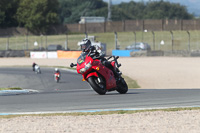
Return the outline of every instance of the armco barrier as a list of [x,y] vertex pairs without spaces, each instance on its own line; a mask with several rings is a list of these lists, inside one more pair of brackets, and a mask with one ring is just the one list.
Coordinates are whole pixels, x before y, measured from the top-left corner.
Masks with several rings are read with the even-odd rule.
[[131,54],[130,53],[134,50],[112,50],[112,55],[116,56],[127,57],[131,57]]
[[78,58],[80,55],[82,51],[57,51],[58,58],[69,58],[67,59],[72,58]]

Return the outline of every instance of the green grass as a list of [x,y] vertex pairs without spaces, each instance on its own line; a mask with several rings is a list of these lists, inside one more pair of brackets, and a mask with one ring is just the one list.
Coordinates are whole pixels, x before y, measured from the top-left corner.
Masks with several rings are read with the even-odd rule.
[[122,76],[125,80],[127,84],[129,89],[140,88],[140,87],[137,82],[137,81],[134,80],[127,76],[123,75]]
[[22,88],[14,87],[12,88],[0,88],[0,90],[22,90]]
[[38,114],[32,114],[18,115],[14,115],[0,116],[0,118],[10,118],[26,116],[80,116],[97,115],[104,115],[121,114],[131,114],[147,112],[154,112],[158,111],[171,112],[177,111],[194,110],[200,110],[200,107],[186,107],[184,108],[174,108],[158,109],[154,109],[138,110],[127,110],[129,111],[125,110],[111,111],[107,111],[91,112],[85,112],[81,113],[83,112],[67,113],[54,113]]
[[[0,38],[0,50],[6,50],[6,45],[9,41],[9,48],[13,50],[23,50],[27,48],[30,49],[37,49],[41,47],[46,47],[51,44],[59,44],[65,47],[66,39],[68,43],[68,48],[71,50],[78,50],[78,44],[77,46],[78,41],[81,41],[85,36],[85,34],[71,34],[67,36],[65,35],[50,35],[46,37],[47,36],[28,36],[28,42],[26,36],[15,36],[8,38]],[[155,50],[163,50],[165,51],[172,50],[172,36],[170,32],[168,31],[155,31],[155,44],[154,46],[153,39],[153,35],[151,31],[145,32],[138,31],[137,33],[136,31],[136,39],[133,32],[118,32],[118,45],[120,45],[120,49],[124,50],[126,46],[130,45],[136,41],[137,42],[146,42],[150,44],[152,49],[153,49],[155,45]],[[173,50],[188,50],[189,38],[187,31],[173,31],[174,38],[173,42],[174,42]],[[115,34],[112,32],[108,32],[106,33],[91,33],[87,35],[90,36],[96,36],[96,40],[107,44],[107,53],[109,56],[114,48],[115,50]],[[190,44],[191,50],[199,50],[200,48],[200,31],[189,31],[190,33]],[[38,41],[38,46],[34,46],[34,41]],[[166,44],[162,45],[161,46],[160,42],[163,40]]]

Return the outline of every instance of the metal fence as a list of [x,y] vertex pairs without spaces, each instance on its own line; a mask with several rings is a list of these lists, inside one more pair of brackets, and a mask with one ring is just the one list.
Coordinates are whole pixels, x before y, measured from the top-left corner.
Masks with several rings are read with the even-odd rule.
[[[112,50],[118,48],[122,50],[124,50],[127,46],[132,44],[136,42],[143,42],[148,43],[151,47],[152,50],[173,51],[189,51],[200,50],[200,31],[196,30],[197,31],[153,31],[143,30],[145,31],[131,32],[118,32],[96,33],[91,33],[87,35],[89,36],[95,36],[97,41],[107,44],[107,54],[111,54]],[[37,36],[27,35],[21,36],[1,37],[0,40],[0,50],[46,50],[48,46],[49,45],[54,44],[58,44],[62,46],[66,51],[67,49],[74,50],[79,50],[78,43],[80,41],[86,36],[85,34],[73,34],[69,35],[50,35],[46,36],[46,35]]]
[[27,35],[21,36],[1,37],[0,40],[0,50],[47,50],[47,47],[52,44],[57,45],[61,45],[63,48],[63,50],[67,50],[67,48],[70,48],[72,50],[77,50],[78,46],[77,45],[79,39],[79,41],[84,38],[84,34],[82,35],[77,35],[73,36],[67,35],[48,35],[33,36]]
[[65,25],[68,32],[77,33],[82,33],[86,32],[90,33],[101,32],[124,32],[139,31],[143,31],[146,29],[150,31],[162,31],[181,30],[200,30],[200,21],[199,19],[187,20],[176,20],[178,19],[170,20],[166,19],[166,20],[161,19],[159,20],[133,20],[115,21],[111,21],[103,23],[94,23],[76,24],[67,24]]
[[[151,47],[152,50],[174,51],[181,50],[191,51],[194,50],[199,50],[200,46],[200,31],[158,31],[150,31],[144,30],[144,32],[133,32],[129,34],[126,34],[118,33],[118,44],[120,45],[120,49],[125,49],[126,46],[134,43],[135,42],[144,42],[148,43]],[[125,41],[128,37],[129,39]]]

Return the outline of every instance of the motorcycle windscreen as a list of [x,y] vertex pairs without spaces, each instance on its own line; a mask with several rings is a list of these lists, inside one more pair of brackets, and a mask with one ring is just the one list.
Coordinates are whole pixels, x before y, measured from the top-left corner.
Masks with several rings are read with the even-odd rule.
[[85,62],[86,55],[89,53],[83,52],[82,52],[80,56],[79,56],[77,60],[77,64],[81,65],[84,61]]

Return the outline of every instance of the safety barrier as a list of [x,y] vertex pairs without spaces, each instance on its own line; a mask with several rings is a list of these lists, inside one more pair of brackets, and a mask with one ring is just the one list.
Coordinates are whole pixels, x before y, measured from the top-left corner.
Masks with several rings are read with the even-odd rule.
[[25,52],[22,50],[15,50],[7,51],[4,50],[0,51],[0,57],[25,57]]
[[58,58],[58,56],[57,52],[47,52],[47,58]]
[[58,58],[69,58],[67,59],[72,58],[78,58],[80,56],[81,52],[82,51],[57,51]]
[[112,55],[116,56],[127,57],[131,57],[131,52],[134,50],[112,50]]
[[80,56],[81,52],[82,51],[64,51],[50,52],[42,51],[44,52],[39,52],[31,51],[30,54],[30,58],[38,58],[42,59],[47,58],[66,58],[64,59],[78,58]]
[[30,58],[38,58],[42,59],[43,58],[47,58],[47,52],[30,52]]

